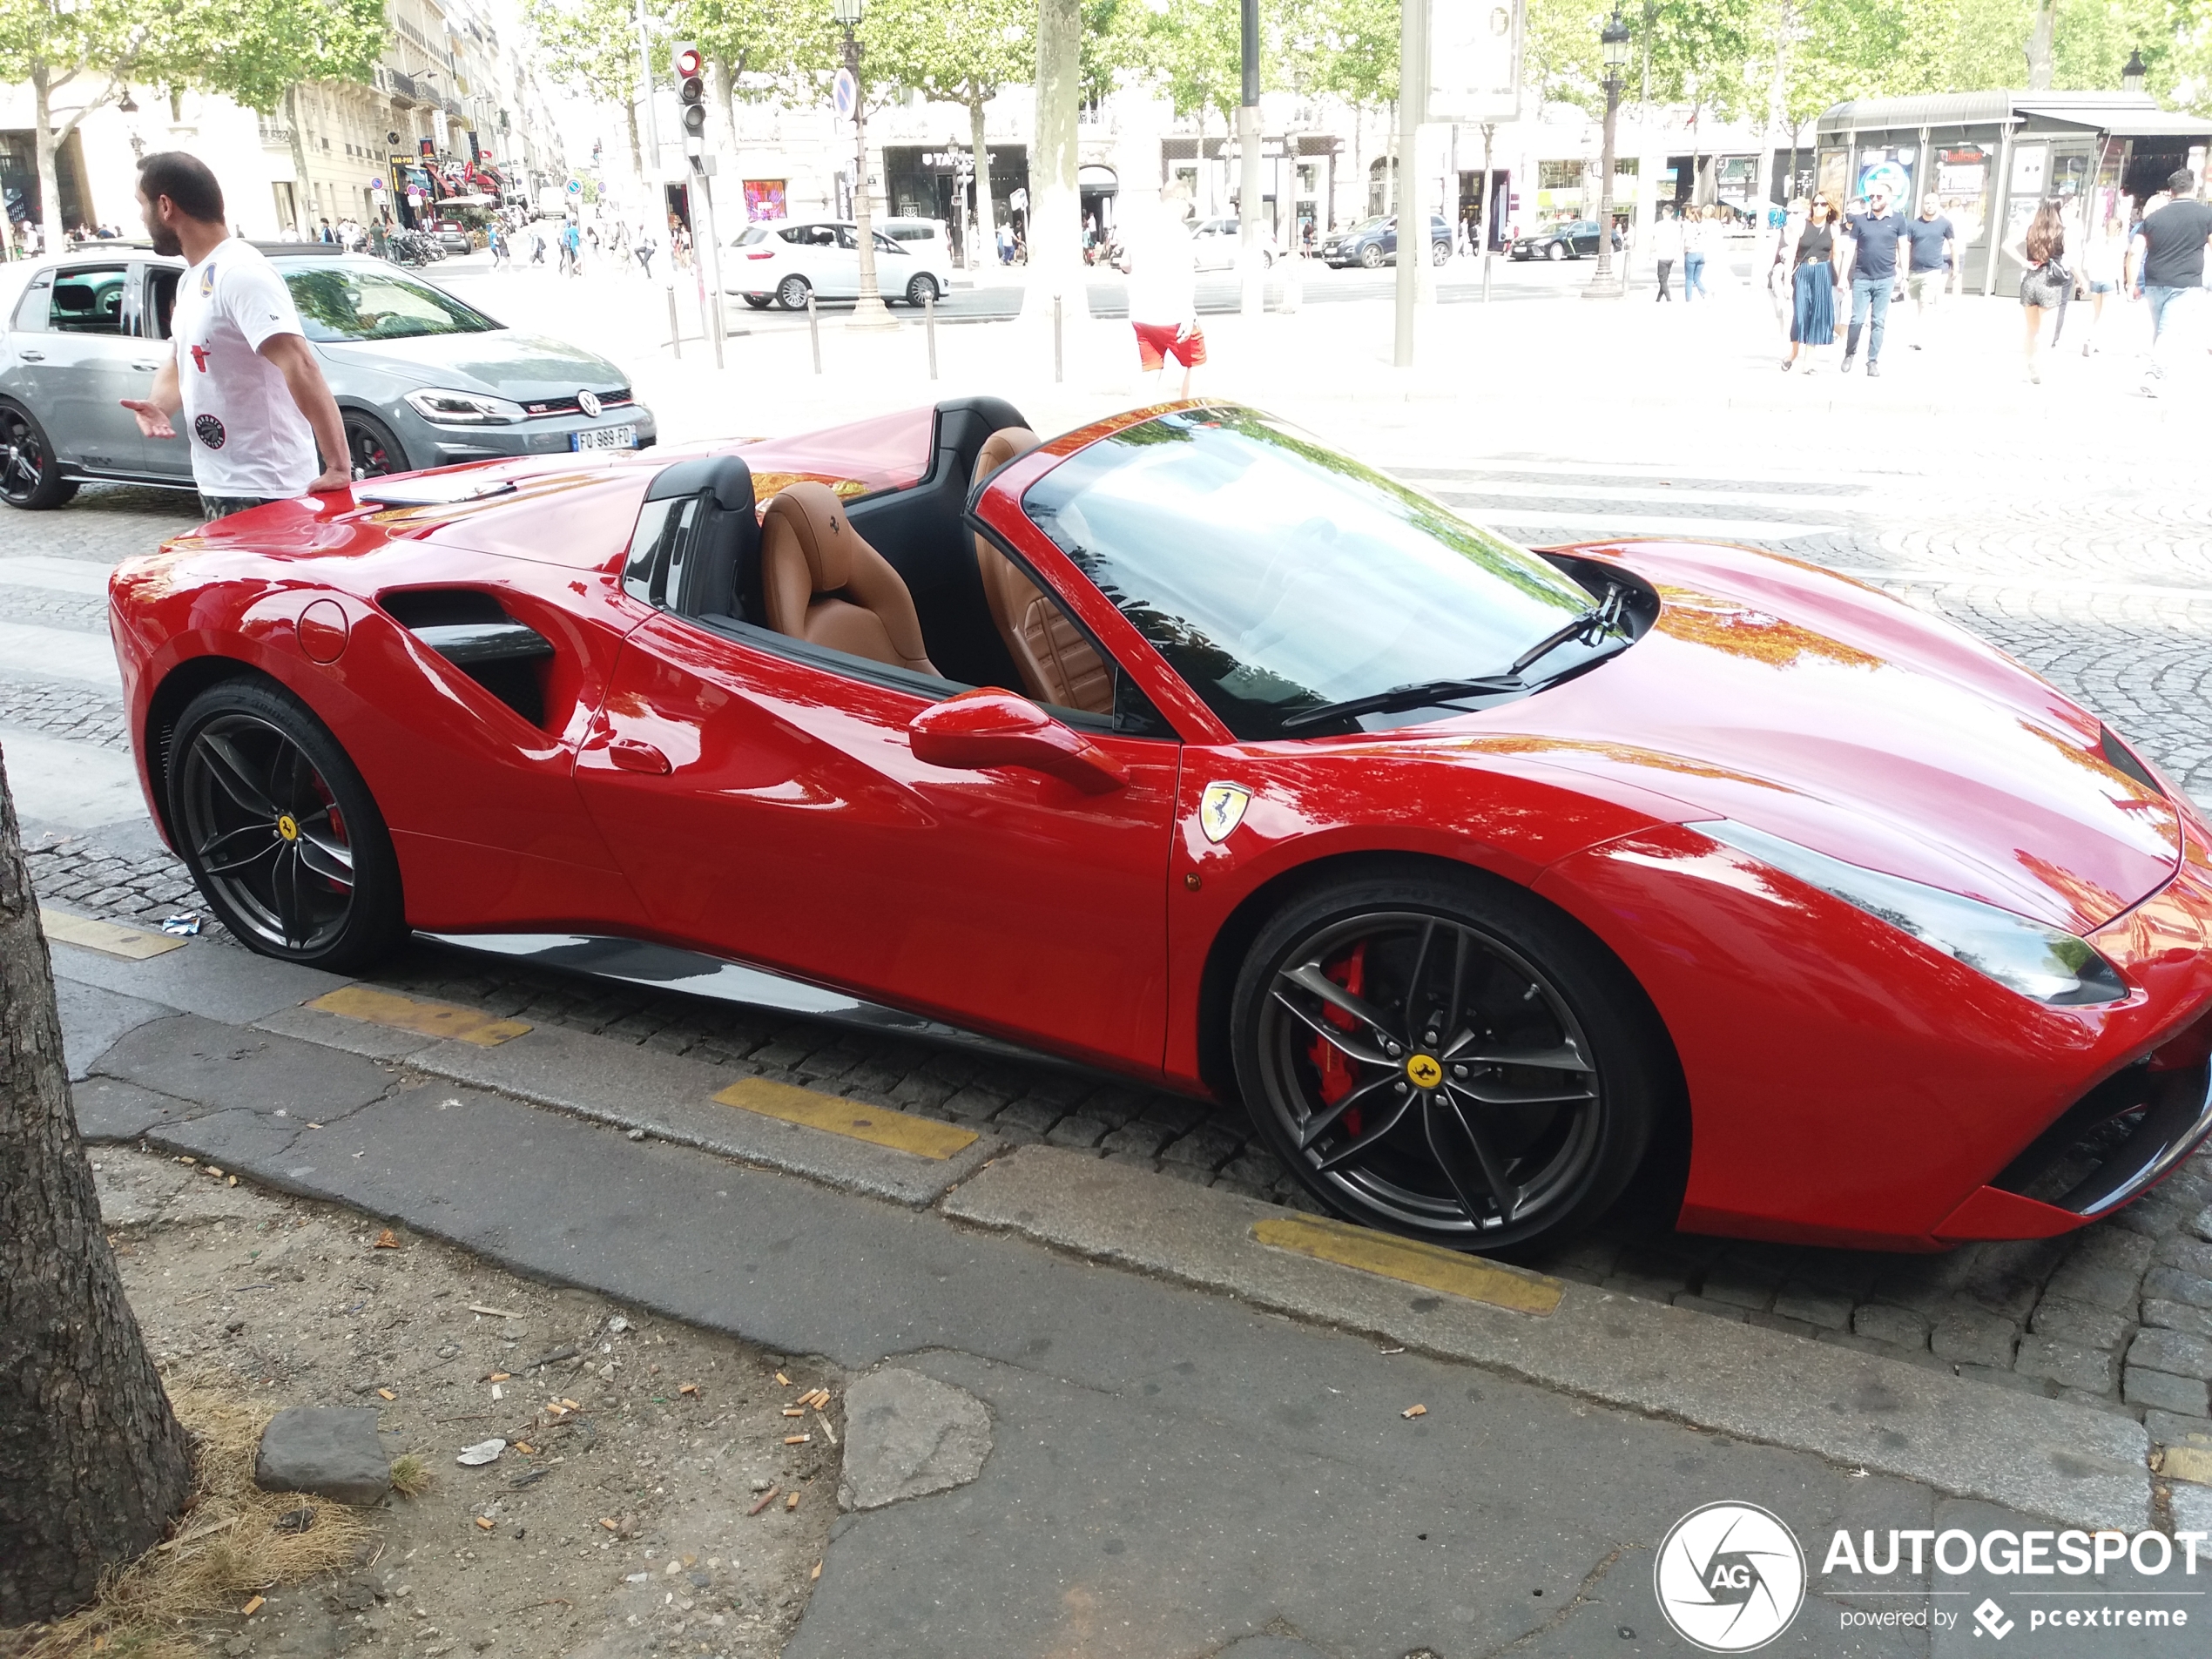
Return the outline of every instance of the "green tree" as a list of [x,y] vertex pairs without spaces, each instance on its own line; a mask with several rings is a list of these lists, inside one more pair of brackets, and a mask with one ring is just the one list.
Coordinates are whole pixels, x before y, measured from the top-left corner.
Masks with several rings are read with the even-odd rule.
[[[629,0],[525,0],[524,17],[541,49],[539,61],[549,79],[594,104],[619,106],[624,113],[634,172],[643,181],[646,173],[637,112],[641,72],[640,48],[635,10]],[[664,7],[656,3],[647,7],[648,20],[667,21]]]
[[35,149],[45,244],[50,250],[63,246],[64,229],[59,197],[56,154],[85,117],[120,98],[149,49],[155,10],[145,0],[83,0],[65,12],[55,0],[0,0],[0,78],[31,86]]
[[734,145],[737,103],[780,100],[796,104],[812,103],[820,98],[822,80],[836,68],[840,37],[824,8],[784,4],[761,5],[754,0],[680,0],[671,19],[674,34],[695,41],[714,68],[714,97],[722,108]]
[[1363,146],[1366,122],[1372,112],[1394,108],[1399,89],[1400,10],[1399,0],[1292,0],[1281,22],[1279,58],[1291,87],[1302,93],[1332,98],[1349,106],[1353,113],[1352,172],[1364,192],[1366,176]]

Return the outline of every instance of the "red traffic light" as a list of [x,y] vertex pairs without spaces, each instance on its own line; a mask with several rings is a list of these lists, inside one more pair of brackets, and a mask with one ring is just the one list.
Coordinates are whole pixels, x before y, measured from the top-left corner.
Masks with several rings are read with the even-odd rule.
[[704,73],[704,57],[699,50],[692,46],[685,46],[678,49],[674,56],[675,78],[680,82],[698,78]]

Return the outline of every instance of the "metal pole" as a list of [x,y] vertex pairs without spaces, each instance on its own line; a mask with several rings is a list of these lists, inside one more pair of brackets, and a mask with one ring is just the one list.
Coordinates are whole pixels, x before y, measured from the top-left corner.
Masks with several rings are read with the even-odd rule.
[[822,372],[818,309],[815,294],[810,283],[807,293],[807,312],[814,373],[819,376]]
[[925,296],[925,326],[927,345],[929,376],[934,382],[938,377],[937,340],[935,331],[934,308],[935,296],[933,287]]
[[1241,306],[1247,317],[1258,314],[1264,298],[1258,246],[1261,175],[1258,48],[1260,33],[1258,0],[1241,0],[1241,97],[1237,122],[1240,152],[1239,205]]
[[699,166],[700,158],[693,158],[694,171],[686,188],[693,221],[695,260],[700,251],[701,236],[698,227],[704,223],[705,302],[705,328],[713,348],[717,369],[723,368],[725,329],[724,305],[711,185]]
[[[648,148],[644,184],[648,191],[655,225],[664,225],[667,216],[665,192],[661,186],[661,154],[651,65],[650,37],[644,0],[636,0],[635,17],[640,56],[642,92]],[[671,257],[671,283],[673,260]]]
[[1418,132],[1425,111],[1427,77],[1426,4],[1416,3],[1401,5],[1399,144],[1393,169],[1397,238],[1393,364],[1400,368],[1410,367],[1413,360],[1417,288],[1421,260],[1428,256],[1426,228],[1413,194],[1402,186],[1414,162]]
[[846,28],[846,64],[853,72],[856,165],[854,179],[854,222],[859,247],[859,291],[852,324],[864,327],[894,327],[880,297],[873,245],[868,178],[865,98],[860,83],[860,48],[851,26]]
[[677,307],[674,287],[672,281],[664,290],[668,308],[672,356],[680,361],[680,321]]
[[1494,239],[1494,215],[1496,194],[1492,175],[1492,151],[1496,124],[1486,121],[1482,125],[1484,138],[1481,212],[1480,223],[1482,239],[1482,299],[1487,303],[1491,297],[1492,250]]
[[1055,376],[1055,384],[1063,380],[1062,330],[1063,304],[1062,295],[1055,292],[1053,301],[1053,318]]
[[1617,71],[1608,69],[1603,84],[1607,97],[1602,137],[1596,263],[1585,298],[1605,299],[1622,297],[1623,285],[1615,273],[1612,245],[1613,185],[1615,165],[1615,126],[1622,84]]

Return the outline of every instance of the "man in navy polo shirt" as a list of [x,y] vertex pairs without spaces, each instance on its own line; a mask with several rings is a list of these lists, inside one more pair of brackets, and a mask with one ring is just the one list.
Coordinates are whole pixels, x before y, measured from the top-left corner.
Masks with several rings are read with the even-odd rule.
[[1874,183],[1866,191],[1867,211],[1848,216],[1846,223],[1852,239],[1850,275],[1851,313],[1841,369],[1847,374],[1852,366],[1871,309],[1871,323],[1868,341],[1867,374],[1877,377],[1889,306],[1897,280],[1899,244],[1910,236],[1905,218],[1891,211],[1887,187]]
[[[1924,197],[1919,215],[1909,222],[1905,231],[1911,245],[1906,288],[1913,306],[1916,336],[1928,312],[1937,307],[1953,281],[1956,241],[1954,226],[1942,212],[1940,201],[1933,193]],[[1913,349],[1921,349],[1919,339],[1911,341]]]

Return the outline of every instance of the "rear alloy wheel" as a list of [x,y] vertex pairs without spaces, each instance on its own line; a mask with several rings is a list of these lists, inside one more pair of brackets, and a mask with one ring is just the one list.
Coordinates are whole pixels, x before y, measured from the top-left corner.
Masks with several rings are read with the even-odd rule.
[[1552,262],[1561,262],[1568,256],[1563,243],[1553,242],[1546,248],[1546,258]]
[[33,416],[14,405],[0,405],[0,497],[10,505],[25,510],[45,510],[66,504],[78,493],[78,482],[61,476],[42,428]]
[[1361,248],[1359,257],[1359,260],[1363,268],[1370,270],[1379,269],[1383,265],[1385,257],[1379,242],[1370,242]]
[[926,273],[914,275],[907,287],[904,297],[910,305],[918,308],[934,301],[940,297],[938,286],[934,278]]
[[189,704],[176,726],[168,783],[171,829],[203,896],[233,933],[259,954],[341,972],[365,965],[389,950],[406,932],[399,872],[390,838],[368,789],[334,737],[306,706],[285,691],[260,680],[233,679],[209,688]]
[[1440,267],[1447,264],[1451,257],[1451,251],[1448,244],[1441,242],[1433,242],[1432,246],[1432,265]]
[[806,309],[811,287],[803,277],[794,274],[787,276],[779,282],[775,294],[776,301],[784,310],[795,312]]
[[1353,882],[1321,890],[1281,912],[1255,940],[1235,989],[1232,1035],[1238,1085],[1262,1136],[1313,1196],[1346,1218],[1459,1250],[1494,1251],[1555,1244],[1598,1217],[1617,1197],[1641,1163],[1673,1071],[1656,1021],[1625,971],[1573,923],[1529,895],[1494,882],[1413,877]]
[[409,470],[408,460],[397,439],[383,423],[365,413],[347,408],[343,415],[343,425],[348,448],[350,469],[356,479],[372,478]]
[[758,310],[766,309],[773,301],[773,296],[770,295],[748,293],[742,296],[745,304],[752,308]]

